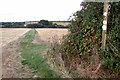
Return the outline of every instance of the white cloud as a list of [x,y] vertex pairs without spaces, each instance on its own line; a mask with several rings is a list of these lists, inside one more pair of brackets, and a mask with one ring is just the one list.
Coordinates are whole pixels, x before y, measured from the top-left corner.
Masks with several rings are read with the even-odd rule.
[[1,9],[0,14],[0,22],[7,21],[20,21],[35,20],[47,19],[48,20],[67,20],[71,14],[77,11],[78,10],[80,10],[80,4],[82,0],[0,0],[0,11]]

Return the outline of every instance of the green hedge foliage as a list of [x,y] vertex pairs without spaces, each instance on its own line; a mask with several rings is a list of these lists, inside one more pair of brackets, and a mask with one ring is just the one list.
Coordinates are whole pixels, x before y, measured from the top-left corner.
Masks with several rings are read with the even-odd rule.
[[113,69],[111,70],[119,72],[120,66],[120,2],[118,2],[110,3],[111,7],[108,14],[108,21],[107,36],[106,49],[104,52],[101,48],[102,34],[103,16],[103,3],[98,3],[86,2],[81,4],[83,7],[81,11],[77,11],[74,15],[75,16],[73,20],[70,22],[73,24],[71,24],[69,29],[70,33],[64,38],[63,45],[63,49],[64,53],[69,54],[83,55],[87,55],[89,56],[93,54],[93,49],[96,45],[97,46],[101,61],[101,63],[105,65],[108,69]]

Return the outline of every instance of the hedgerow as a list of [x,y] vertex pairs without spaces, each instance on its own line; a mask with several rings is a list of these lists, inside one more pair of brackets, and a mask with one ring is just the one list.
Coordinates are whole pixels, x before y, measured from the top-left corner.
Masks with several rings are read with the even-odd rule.
[[79,55],[83,56],[83,55],[87,57],[87,58],[92,55],[93,55],[93,49],[96,47],[98,51],[100,58],[100,63],[104,65],[107,69],[111,69],[114,72],[120,73],[119,68],[120,70],[120,2],[118,2],[110,3],[111,7],[111,9],[109,9],[108,18],[107,38],[106,47],[105,51],[101,49],[102,35],[103,16],[103,3],[98,3],[86,2],[85,4],[85,2],[80,5],[84,6],[82,8],[82,10],[78,11],[74,14],[74,18],[71,22],[71,25],[69,27],[69,32],[70,32],[67,36],[66,35],[62,44],[62,53],[66,53],[63,55]]

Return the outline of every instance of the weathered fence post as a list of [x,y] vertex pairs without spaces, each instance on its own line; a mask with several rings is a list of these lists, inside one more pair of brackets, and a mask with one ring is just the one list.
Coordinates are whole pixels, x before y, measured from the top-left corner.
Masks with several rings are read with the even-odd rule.
[[106,41],[106,37],[107,27],[107,23],[108,11],[108,2],[104,2],[104,12],[103,10],[104,19],[102,29],[103,29],[102,32],[102,49],[105,50]]

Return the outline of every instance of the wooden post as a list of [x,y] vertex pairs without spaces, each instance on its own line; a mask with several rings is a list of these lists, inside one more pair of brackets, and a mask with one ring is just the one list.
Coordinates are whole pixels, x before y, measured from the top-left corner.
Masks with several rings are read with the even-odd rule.
[[107,23],[108,11],[108,2],[104,2],[104,13],[103,11],[104,19],[102,29],[103,29],[102,34],[102,49],[105,50],[106,40],[106,34],[107,30],[106,32],[107,28]]
[[[103,29],[102,32],[102,49],[105,50],[106,40],[106,34],[107,30],[106,32],[107,28],[107,23],[108,11],[108,2],[104,2],[104,12],[103,10],[104,19],[102,29]],[[93,73],[94,76],[98,71],[102,65],[101,63],[100,63],[95,71],[92,71]]]

